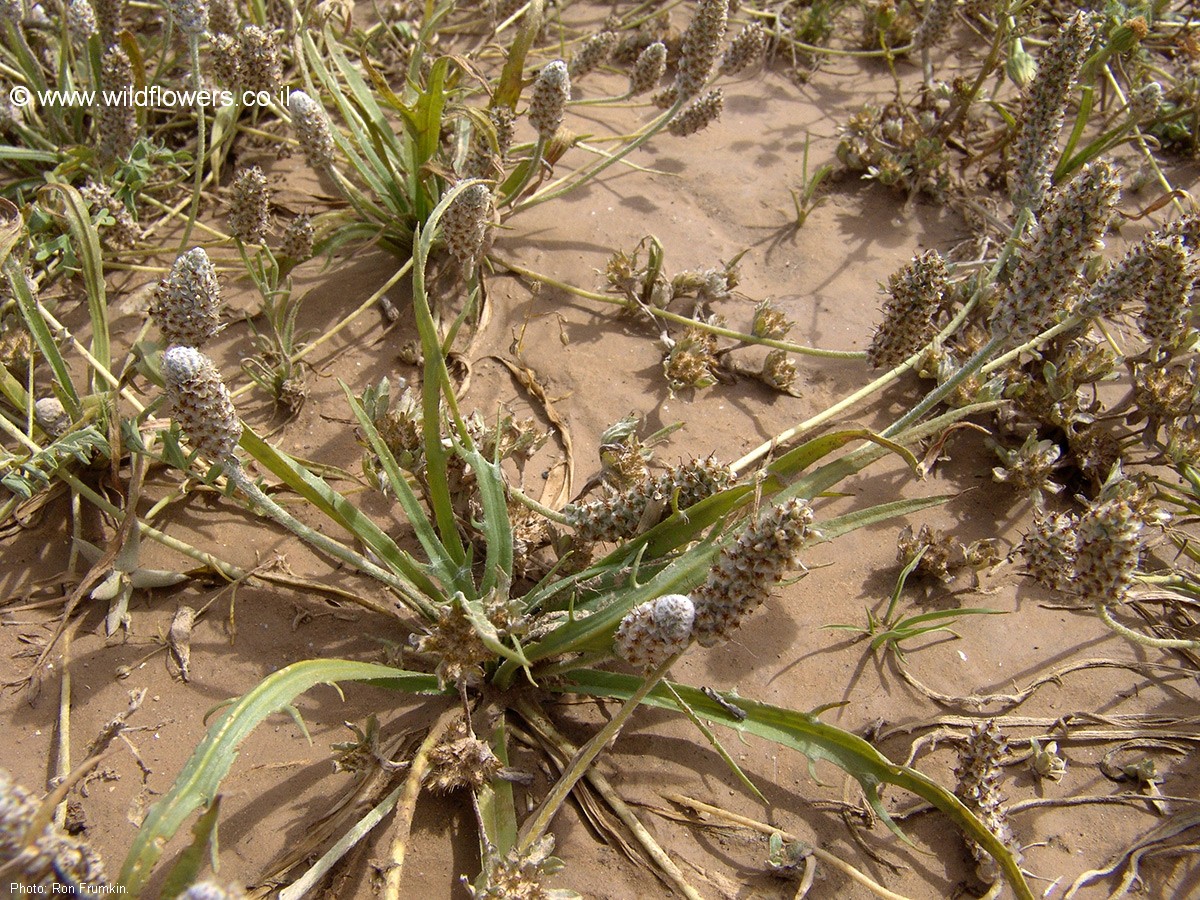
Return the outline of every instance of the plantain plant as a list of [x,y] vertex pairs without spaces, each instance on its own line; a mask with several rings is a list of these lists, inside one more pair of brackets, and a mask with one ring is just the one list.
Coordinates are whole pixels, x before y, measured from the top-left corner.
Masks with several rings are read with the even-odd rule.
[[[169,351],[163,362],[169,394],[187,438],[257,511],[286,525],[317,548],[382,581],[396,600],[397,627],[415,621],[417,651],[433,671],[415,671],[350,660],[314,659],[281,669],[221,712],[168,793],[149,811],[125,862],[119,881],[134,897],[144,890],[166,843],[197,809],[211,807],[241,741],[257,724],[315,684],[367,680],[407,694],[457,697],[459,726],[440,742],[433,732],[410,765],[409,783],[388,795],[393,806],[418,790],[428,767],[450,787],[469,787],[478,816],[483,851],[476,891],[492,890],[524,865],[539,876],[552,868],[547,827],[578,780],[593,776],[592,762],[641,703],[689,716],[716,743],[704,720],[770,740],[812,758],[832,761],[858,780],[875,811],[891,825],[878,791],[886,783],[911,791],[936,806],[992,855],[1019,896],[1031,896],[1013,856],[949,791],[915,770],[889,762],[864,740],[821,721],[819,716],[738,698],[736,708],[666,678],[671,665],[696,638],[705,644],[725,640],[804,545],[939,503],[942,497],[894,502],[814,522],[811,504],[838,482],[892,451],[915,463],[902,446],[959,418],[959,410],[886,439],[860,430],[831,433],[800,445],[740,482],[715,480],[706,492],[679,485],[650,512],[643,508],[636,528],[593,562],[561,563],[522,590],[514,554],[514,511],[532,508],[579,534],[587,529],[583,504],[561,512],[543,509],[507,484],[496,455],[485,457],[460,413],[446,361],[446,336],[439,333],[424,286],[428,262],[443,216],[468,181],[449,190],[414,234],[414,304],[425,363],[419,397],[424,505],[373,420],[347,387],[345,395],[362,433],[421,547],[422,559],[407,552],[321,477],[239,424],[215,369],[196,351]],[[569,763],[539,809],[520,823],[501,762],[512,727],[544,732],[550,722],[543,705],[564,690],[621,701],[622,710],[577,753],[558,746]],[[371,559],[295,521],[249,478],[234,448],[236,443],[260,466],[371,550]],[[665,644],[646,614],[689,594],[710,599],[708,624],[689,627]],[[720,574],[762,540],[750,537],[766,521],[764,534],[788,534],[778,553],[758,564],[769,569],[742,593]],[[482,687],[504,710],[493,733],[475,737]],[[696,894],[643,829],[639,836],[681,892]],[[596,667],[616,658],[632,661],[639,674],[623,674]],[[473,483],[472,516],[464,519],[456,492]],[[828,463],[823,457],[865,437],[867,445]],[[470,777],[444,757],[473,759]],[[613,795],[621,815],[634,815]],[[318,865],[323,872],[334,860],[327,856]],[[536,690],[511,690],[521,681]],[[388,876],[399,879],[398,862]]]

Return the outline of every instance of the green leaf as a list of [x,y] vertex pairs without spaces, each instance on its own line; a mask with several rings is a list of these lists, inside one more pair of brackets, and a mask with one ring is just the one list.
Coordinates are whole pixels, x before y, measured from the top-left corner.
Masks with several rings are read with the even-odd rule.
[[317,659],[295,663],[269,676],[251,691],[225,709],[193,753],[167,794],[150,809],[132,844],[119,878],[131,897],[139,896],[166,845],[190,814],[199,808],[213,803],[218,787],[236,759],[241,742],[267,717],[288,707],[294,698],[317,684],[335,684],[342,681],[369,681],[409,693],[440,694],[436,676],[409,672],[382,665],[342,660]]
[[515,110],[521,95],[525,61],[528,53],[542,26],[544,0],[531,0],[525,13],[524,20],[516,38],[511,46],[492,98],[492,106],[504,106]]
[[[478,803],[484,832],[496,853],[502,858],[516,845],[519,830],[512,782],[501,778],[494,778],[478,792]],[[492,751],[505,767],[509,764],[507,727],[505,717],[500,717],[490,742]],[[484,858],[484,867],[488,866],[488,860]]]
[[23,318],[41,354],[51,366],[58,389],[57,393],[72,421],[78,421],[81,413],[80,399],[63,356],[40,311],[38,302],[33,294],[22,270],[15,259],[10,256],[4,265],[13,296],[17,302]]
[[218,795],[204,814],[200,816],[192,830],[194,837],[192,844],[181,855],[164,882],[160,896],[169,900],[186,891],[195,881],[207,856],[215,869],[219,850],[217,828],[221,799]]
[[327,483],[287,455],[268,444],[248,427],[244,427],[239,445],[281,481],[315,506],[331,519],[354,535],[396,573],[412,583],[414,590],[430,598],[442,598],[443,594],[432,581],[425,567],[397,545],[378,525]]
[[[747,715],[742,721],[694,687],[666,683],[657,685],[642,701],[646,705],[682,712],[678,701],[670,694],[673,688],[697,713],[715,723],[792,748],[814,761],[823,760],[833,763],[858,781],[869,804],[892,831],[905,840],[879,796],[879,786],[889,783],[918,795],[945,814],[969,837],[978,843],[996,860],[1013,891],[1021,900],[1034,900],[1014,855],[949,791],[915,769],[890,762],[868,742],[854,734],[821,721],[815,716],[739,697],[738,705]],[[580,669],[569,674],[567,682],[549,687],[556,692],[583,694],[623,701],[635,694],[643,680],[634,676]]]
[[429,559],[435,575],[448,590],[462,590],[458,570],[451,555],[440,540],[424,509],[400,469],[391,450],[384,441],[360,404],[346,385],[341,383],[352,410],[373,451],[379,459],[392,491],[397,498],[415,532],[417,538]]
[[62,209],[77,257],[80,261],[92,330],[90,352],[105,370],[111,370],[111,360],[106,288],[103,270],[103,260],[99,237],[85,202],[79,192],[69,184],[53,183],[45,186],[41,192],[57,194],[62,203]]

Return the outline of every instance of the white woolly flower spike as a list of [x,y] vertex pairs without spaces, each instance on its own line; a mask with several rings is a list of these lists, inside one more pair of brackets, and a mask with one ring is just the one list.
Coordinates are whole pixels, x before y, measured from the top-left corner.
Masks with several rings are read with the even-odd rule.
[[241,435],[242,427],[229,392],[213,362],[201,352],[190,346],[172,346],[162,354],[162,369],[171,416],[181,427],[193,448],[215,463],[238,463],[233,455]]
[[543,140],[551,140],[563,121],[565,106],[571,95],[571,81],[567,66],[562,60],[556,60],[543,67],[534,83],[528,113],[530,122]]
[[445,210],[442,220],[442,233],[447,247],[466,271],[472,270],[483,254],[491,228],[494,203],[491,191],[485,184],[477,183],[466,187]]
[[57,397],[48,396],[37,400],[34,406],[34,419],[38,426],[52,438],[57,438],[70,429],[72,423],[70,417],[62,403]]
[[667,55],[667,47],[661,42],[657,41],[647,46],[639,55],[630,78],[630,95],[636,96],[651,90],[659,83],[665,70]]
[[643,603],[630,610],[622,620],[614,636],[614,648],[617,655],[645,673],[656,669],[672,656],[686,649],[691,640],[696,609],[690,597],[680,594],[669,594]]
[[158,323],[166,343],[198,347],[216,335],[222,328],[219,318],[220,295],[215,269],[205,250],[198,247],[178,256],[167,277],[155,291],[151,312]]
[[167,0],[167,5],[175,24],[184,35],[190,38],[198,38],[204,34],[208,28],[209,12],[206,0]]
[[297,90],[289,95],[288,105],[292,118],[292,125],[309,165],[318,170],[326,168],[332,164],[334,152],[334,144],[328,117],[324,108],[305,92]]

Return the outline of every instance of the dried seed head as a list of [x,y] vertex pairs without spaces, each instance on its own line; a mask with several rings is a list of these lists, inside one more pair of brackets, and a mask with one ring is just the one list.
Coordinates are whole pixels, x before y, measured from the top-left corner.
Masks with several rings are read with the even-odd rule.
[[437,659],[435,671],[440,685],[451,683],[458,685],[474,683],[480,677],[483,664],[494,658],[493,652],[484,644],[464,609],[465,600],[461,594],[456,594],[449,602],[439,607],[437,621],[430,626],[430,633],[423,635],[412,635],[409,641],[418,653],[434,655]]
[[270,93],[278,90],[282,82],[282,65],[279,48],[274,35],[265,31],[256,25],[245,25],[238,34],[238,50],[237,48],[239,84],[246,90],[258,92],[263,91]]
[[240,31],[242,19],[236,4],[236,0],[209,0],[209,27],[210,37],[220,34],[236,35]]
[[571,95],[571,87],[570,76],[566,64],[560,60],[555,60],[542,68],[533,86],[528,112],[529,120],[542,140],[549,141],[555,134],[561,125],[564,117],[565,106]]
[[679,98],[679,90],[674,84],[665,88],[652,96],[651,101],[654,105],[661,109],[666,109],[672,106]]
[[83,47],[93,35],[97,35],[99,31],[96,14],[90,0],[69,0],[66,5],[65,16],[69,34],[77,47]]
[[49,396],[36,401],[33,411],[35,420],[38,426],[52,438],[58,438],[69,430],[72,423],[70,417],[62,403],[57,397]]
[[151,313],[157,321],[167,344],[179,344],[191,347],[199,347],[220,332],[220,294],[214,266],[203,248],[196,247],[177,258],[168,275],[157,287],[151,307]]
[[934,46],[942,40],[948,30],[953,19],[954,9],[959,0],[929,0],[926,4],[925,13],[912,38],[912,51],[918,52]]
[[473,900],[553,900],[561,894],[544,886],[549,876],[563,867],[561,861],[551,855],[554,845],[553,835],[547,835],[525,850],[513,849],[502,858],[493,858],[486,870],[486,880],[482,887],[465,885]]
[[1196,414],[1200,409],[1200,373],[1196,369],[1196,361],[1189,366],[1172,365],[1165,366],[1156,361],[1135,365],[1133,369],[1133,388],[1138,411],[1148,420],[1152,431],[1164,423],[1169,424]]
[[667,54],[667,47],[660,41],[655,41],[644,48],[639,55],[630,78],[630,86],[629,91],[632,96],[637,96],[651,90],[658,85],[665,71]]
[[936,335],[936,317],[941,307],[948,285],[949,274],[944,261],[938,252],[931,250],[917,256],[901,269],[890,276],[886,290],[889,297],[883,307],[883,319],[877,328],[867,354],[868,361],[875,368],[893,368],[925,345]]
[[265,175],[257,165],[238,170],[233,179],[228,223],[231,235],[245,243],[263,243],[267,233],[270,203]]
[[1078,527],[1078,539],[1073,584],[1078,593],[1087,600],[1104,604],[1122,602],[1132,584],[1144,542],[1142,535],[1143,522],[1125,499],[1114,499],[1097,504],[1080,516]]
[[741,533],[735,542],[723,550],[704,584],[694,593],[695,615],[694,633],[700,645],[708,647],[728,639],[744,618],[765,600],[769,591],[789,569],[798,564],[797,553],[812,534],[813,512],[807,504],[797,499],[790,499],[765,511]]
[[1061,27],[1053,42],[1042,55],[1036,76],[1024,99],[1015,144],[1015,168],[1010,181],[1013,202],[1019,208],[1038,210],[1050,185],[1049,162],[1055,151],[1069,96],[1094,38],[1099,18],[1093,14],[1080,11]]
[[770,300],[763,300],[756,307],[753,320],[752,332],[755,337],[779,340],[785,339],[793,326],[792,322],[786,318],[785,314],[775,309]]
[[614,647],[617,655],[641,671],[648,672],[658,668],[668,659],[686,649],[691,639],[695,610],[691,598],[681,594],[670,594],[643,603],[631,609],[622,620],[614,636]]
[[717,344],[716,336],[706,329],[689,326],[682,336],[671,344],[663,363],[664,372],[669,388],[673,392],[689,388],[699,390],[716,383],[715,371],[718,365],[716,356]]
[[693,102],[671,121],[668,126],[670,133],[677,136],[688,136],[705,128],[712,122],[719,118],[723,110],[723,90],[718,88],[709,92],[699,99]]
[[162,354],[162,369],[171,416],[181,427],[193,448],[216,464],[237,463],[234,453],[242,430],[231,396],[214,364],[208,357],[190,346],[171,346]]
[[0,864],[4,869],[6,884],[14,880],[28,892],[43,894],[62,891],[71,895],[94,891],[98,893],[108,884],[101,859],[94,849],[85,843],[69,836],[50,823],[39,834],[28,835],[29,828],[39,811],[40,802],[14,781],[9,772],[0,768]]
[[503,770],[504,766],[487,744],[473,737],[463,736],[444,742],[432,750],[429,755],[430,771],[424,783],[436,793],[445,793],[464,788],[476,791],[484,787]]
[[928,524],[923,524],[918,532],[914,532],[913,525],[906,525],[897,538],[897,560],[903,566],[907,566],[924,550],[919,562],[914,570],[915,575],[935,578],[944,583],[953,579],[953,571],[965,565],[965,548],[957,539],[939,530],[931,528]]
[[133,71],[128,57],[123,49],[113,46],[104,53],[101,64],[100,81],[103,90],[99,105],[96,109],[96,121],[99,138],[99,156],[105,162],[126,157],[137,139],[137,123],[136,112],[127,91],[133,85]]
[[208,0],[166,0],[166,4],[175,25],[185,37],[198,39],[208,30]]
[[618,36],[614,31],[604,30],[593,35],[585,40],[578,53],[572,57],[569,68],[569,73],[572,79],[580,78],[607,62],[616,46]]
[[761,57],[766,47],[766,33],[762,24],[757,20],[743,27],[727,48],[719,68],[721,74],[730,76],[738,74]]
[[1062,450],[1058,443],[1048,439],[1038,440],[1036,433],[1031,433],[1020,448],[1013,450],[997,445],[994,449],[1004,465],[992,469],[995,481],[1010,484],[1019,491],[1032,493],[1036,503],[1040,505],[1043,492],[1058,494],[1063,490],[1062,485],[1051,480],[1051,476],[1059,466]]
[[[1160,282],[1170,280],[1168,269],[1181,270],[1187,258],[1187,249],[1180,235],[1165,235],[1157,231],[1136,244],[1117,262],[1109,267],[1096,281],[1074,312],[1086,318],[1112,318],[1133,304],[1144,303]],[[1182,259],[1177,255],[1182,250]]]
[[292,126],[309,165],[318,170],[323,170],[333,163],[334,145],[330,124],[325,109],[305,92],[297,90],[290,94],[288,104],[292,119]]
[[1107,162],[1099,161],[1088,165],[1071,181],[1053,192],[1046,200],[1044,209],[1026,242],[1018,249],[1010,280],[992,316],[992,333],[1004,336],[1010,344],[1019,343],[1037,334],[1050,323],[1061,310],[1068,308],[1082,286],[1081,272],[1102,244],[1101,239],[1114,212],[1120,191],[1117,173]]
[[219,84],[233,87],[240,84],[241,78],[240,72],[241,60],[240,50],[236,38],[226,33],[218,33],[210,37],[212,68],[214,77]]
[[781,349],[773,349],[766,355],[759,377],[765,384],[781,392],[790,394],[799,372],[794,362],[788,357],[787,352]]
[[117,42],[117,37],[123,29],[123,19],[128,0],[92,0],[101,39],[102,46],[109,47]]
[[207,881],[194,884],[181,894],[179,894],[177,900],[244,900],[245,894],[239,889],[232,886],[224,888],[211,881]]
[[1020,546],[1020,550],[1025,559],[1026,570],[1039,585],[1054,590],[1065,590],[1072,582],[1074,575],[1074,561],[1078,539],[1078,517],[1071,513],[1048,513],[1040,509],[1034,509],[1033,530],[1026,535]]
[[494,202],[490,189],[485,184],[475,183],[463,189],[445,211],[442,220],[442,234],[447,247],[459,262],[465,271],[472,271],[484,252],[492,225]]
[[124,203],[120,201],[106,185],[89,177],[79,192],[94,214],[102,209],[111,221],[104,224],[101,233],[112,245],[126,248],[134,246],[141,237],[141,231],[137,226],[129,210]]
[[[956,774],[958,782],[954,793],[1013,854],[1019,862],[1021,854],[1007,819],[1004,796],[1000,793],[1001,761],[1008,751],[1007,741],[1000,733],[994,720],[973,726],[965,747],[960,753]],[[1000,872],[992,857],[975,842],[969,841],[970,849],[978,864],[977,875],[985,884],[994,884],[1000,877]]]
[[730,470],[709,458],[691,460],[677,468],[647,479],[621,491],[607,489],[603,497],[581,504],[570,504],[563,510],[580,541],[620,541],[656,524],[672,511],[673,507],[684,510],[725,488],[733,478]]
[[728,0],[700,0],[697,10],[682,39],[675,86],[679,97],[688,98],[696,96],[705,86],[726,30],[728,11]]

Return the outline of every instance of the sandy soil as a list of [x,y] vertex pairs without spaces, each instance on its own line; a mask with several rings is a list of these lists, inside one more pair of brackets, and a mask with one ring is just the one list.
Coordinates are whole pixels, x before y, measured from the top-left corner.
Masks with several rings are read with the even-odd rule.
[[[599,290],[607,257],[652,233],[664,244],[669,271],[716,266],[744,250],[738,296],[717,307],[735,328],[748,325],[755,301],[768,297],[798,325],[791,338],[821,348],[862,350],[870,339],[881,301],[878,284],[921,249],[951,250],[971,234],[951,208],[850,179],[835,184],[801,230],[788,227],[806,135],[814,166],[833,159],[839,123],[890,85],[883,66],[837,61],[802,87],[770,68],[725,82],[725,115],[706,131],[685,139],[663,136],[632,159],[655,172],[619,169],[568,198],[515,217],[496,240],[495,255],[571,284]],[[395,623],[302,591],[194,582],[135,596],[130,636],[105,640],[102,607],[88,608],[44,670],[37,696],[15,689],[0,694],[0,763],[26,785],[42,787],[53,772],[62,670],[71,671],[70,743],[75,757],[136,688],[149,693],[128,737],[148,772],[126,751],[111,756],[79,798],[87,834],[116,871],[146,807],[168,788],[205,729],[205,713],[291,662],[319,655],[383,661],[408,635]],[[1019,755],[1055,721],[1072,720],[1059,740],[1068,770],[1060,783],[1037,781],[1026,761],[1009,767],[1002,786],[1011,801],[1109,795],[1137,788],[1108,781],[1097,764],[1121,739],[1087,737],[1142,717],[1137,734],[1187,733],[1185,756],[1141,745],[1120,758],[1151,755],[1160,767],[1162,794],[1196,798],[1195,669],[1170,654],[1139,650],[1022,577],[1017,563],[1004,563],[973,588],[968,579],[911,586],[902,602],[911,610],[984,605],[1004,615],[966,618],[948,635],[906,644],[908,670],[932,689],[953,696],[1012,692],[1054,669],[1089,658],[1126,665],[1080,670],[1036,691],[1003,725]],[[656,454],[664,462],[708,453],[729,461],[864,384],[871,374],[862,361],[803,360],[795,397],[745,379],[672,398],[666,389],[656,328],[548,286],[537,291],[499,270],[486,277],[493,318],[469,350],[472,380],[466,405],[491,415],[496,403],[550,425],[497,357],[531,367],[571,431],[577,460],[576,490],[598,470],[599,433],[630,411],[646,417],[646,432],[680,421],[684,424]],[[599,765],[705,897],[791,897],[796,886],[766,873],[767,838],[747,831],[682,822],[660,792],[672,790],[780,827],[847,860],[906,897],[959,896],[973,884],[970,859],[956,831],[938,815],[917,812],[902,821],[909,847],[880,824],[861,829],[850,810],[861,799],[852,779],[761,741],[728,738],[726,745],[770,802],[764,807],[740,785],[691,725],[660,712],[641,711]],[[826,624],[864,624],[867,609],[880,611],[895,583],[897,521],[858,532],[807,553],[808,576],[779,590],[727,646],[690,652],[674,671],[677,679],[803,709],[838,703],[823,718],[856,733],[871,729],[882,752],[899,761],[924,736],[915,765],[951,788],[955,755],[942,729],[1003,708],[935,704],[901,681],[895,664]],[[347,788],[352,776],[331,773],[329,744],[352,737],[344,725],[376,714],[387,734],[423,728],[441,708],[374,688],[314,689],[297,704],[312,740],[279,715],[249,738],[223,791],[219,879],[252,885]],[[372,311],[314,358],[308,402],[273,438],[288,453],[357,471],[360,459],[338,378],[358,391],[384,376],[418,377],[400,357],[415,334],[406,316],[393,328]],[[902,496],[955,495],[947,504],[912,519],[969,539],[997,536],[1006,552],[1021,538],[1030,503],[989,477],[994,458],[980,435],[962,434],[926,481],[917,482],[899,462],[875,465],[825,515]],[[68,545],[66,500],[60,498],[3,541],[0,600],[25,606],[0,612],[0,682],[20,682],[57,621]],[[1080,872],[1099,866],[1160,820],[1150,801],[1140,805],[1049,806],[1022,811],[1012,821],[1036,889],[1057,897]],[[332,567],[284,533],[210,493],[195,492],[170,515],[170,533],[238,565],[274,567],[352,591],[379,593],[368,581]],[[418,809],[405,897],[465,897],[457,879],[478,869],[473,819],[466,803],[426,796]],[[651,872],[598,840],[572,805],[555,822],[559,853],[568,865],[556,882],[598,899],[670,895]],[[373,250],[302,268],[303,328],[324,331],[393,273],[395,258]],[[1200,866],[1188,855],[1150,862],[1142,868],[1149,896],[1200,896]],[[223,286],[231,323],[215,353],[232,373],[249,340],[240,314],[255,305],[247,284],[228,276]],[[282,207],[321,209],[320,189],[299,165],[246,156],[240,162],[267,162]],[[171,670],[161,641],[177,607],[208,608],[195,628],[189,682]],[[329,897],[371,897],[371,862],[387,852],[385,826],[352,859]],[[921,394],[916,379],[906,379],[857,411],[845,423],[879,429]],[[567,123],[578,132],[605,133],[641,121],[646,111],[580,107]],[[556,711],[559,727],[580,742],[612,709],[565,698]],[[870,897],[842,873],[823,865],[811,897]],[[525,483],[536,495],[563,453],[553,439],[525,468]],[[512,761],[536,774],[517,802],[534,802],[548,786],[548,772],[528,753]],[[252,394],[239,408],[260,433],[273,426],[270,406]],[[185,569],[187,562],[147,543],[144,564]],[[382,498],[362,493],[363,508],[385,523],[394,515]],[[619,79],[589,76],[575,96],[598,95]],[[915,809],[916,800],[892,789],[885,800],[896,813]],[[118,336],[135,334],[141,315],[132,310],[114,326]],[[1176,186],[1195,189],[1194,167],[1172,171]],[[1079,896],[1105,896],[1111,881]]]

